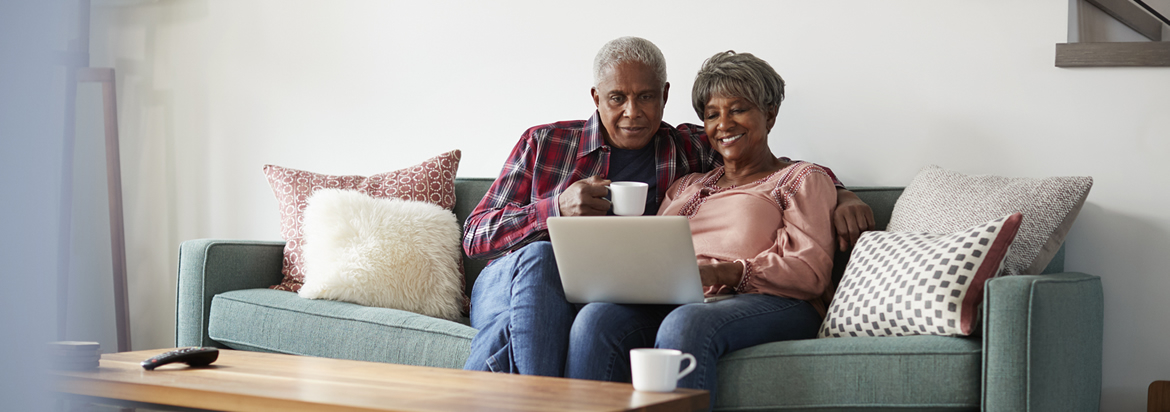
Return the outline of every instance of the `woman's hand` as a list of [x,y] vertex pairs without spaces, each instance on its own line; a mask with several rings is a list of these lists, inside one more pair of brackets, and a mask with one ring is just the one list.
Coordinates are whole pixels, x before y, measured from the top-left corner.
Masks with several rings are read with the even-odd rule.
[[846,251],[856,243],[861,233],[874,228],[875,224],[873,213],[871,208],[852,192],[838,187],[837,192],[837,203],[833,215],[833,225],[836,233],[838,246],[841,251]]
[[701,280],[703,286],[717,286],[721,285],[733,288],[737,287],[741,280],[743,272],[743,265],[738,262],[722,262],[720,263],[699,265],[699,269]]

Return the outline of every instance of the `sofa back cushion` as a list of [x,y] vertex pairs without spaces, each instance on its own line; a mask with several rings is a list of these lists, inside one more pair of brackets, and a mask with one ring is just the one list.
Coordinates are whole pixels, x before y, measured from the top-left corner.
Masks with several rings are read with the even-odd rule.
[[[897,200],[901,195],[904,188],[900,187],[857,187],[850,188],[860,199],[870,206],[873,211],[875,220],[875,230],[885,230],[889,222],[892,211]],[[850,253],[837,251],[834,257],[832,280],[833,285],[839,284],[846,268]]]
[[[897,201],[904,189],[903,187],[855,187],[849,189],[858,195],[860,199],[868,204],[873,209],[875,220],[875,230],[885,230],[890,220],[891,214]],[[454,210],[461,228],[467,217],[486,193],[495,179],[491,178],[456,178],[456,201]],[[468,296],[479,272],[489,261],[475,260],[464,256],[464,262],[467,280],[466,285]],[[843,274],[849,257],[849,253],[837,251],[834,262],[833,280],[836,284]],[[1064,250],[1063,246],[1042,273],[1058,273],[1063,272]]]
[[[456,201],[453,210],[460,228],[462,230],[466,219],[482,199],[495,180],[494,178],[457,178],[455,180],[455,189]],[[465,285],[467,296],[470,296],[473,285],[479,273],[489,261],[472,259],[464,254],[463,261],[466,280]],[[459,249],[462,250],[462,244]]]

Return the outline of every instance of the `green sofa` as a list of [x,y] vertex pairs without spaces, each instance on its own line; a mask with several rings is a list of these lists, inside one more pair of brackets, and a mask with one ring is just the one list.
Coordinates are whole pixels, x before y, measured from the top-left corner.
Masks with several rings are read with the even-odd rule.
[[[982,329],[974,337],[962,338],[937,336],[816,339],[765,344],[731,353],[720,360],[717,410],[784,411],[804,410],[817,411],[903,410],[924,411],[1097,411],[1101,388],[1103,301],[1100,277],[1081,273],[1063,273],[1064,248],[1041,275],[992,278],[985,286]],[[182,243],[179,251],[176,346],[203,346],[461,369],[476,331],[466,324],[390,309],[365,307],[341,302],[302,299],[294,293],[266,289],[281,280],[283,242],[197,239]],[[461,223],[482,197],[493,179],[461,178],[456,180],[456,215]],[[852,189],[874,209],[878,228],[885,227],[901,188],[861,188]],[[468,291],[486,262],[465,259]],[[841,274],[848,256],[839,253],[835,272]]]

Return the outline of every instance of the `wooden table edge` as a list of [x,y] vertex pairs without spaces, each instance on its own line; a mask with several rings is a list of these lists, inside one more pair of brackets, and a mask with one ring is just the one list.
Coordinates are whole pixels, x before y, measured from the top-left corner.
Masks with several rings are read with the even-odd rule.
[[[418,409],[396,409],[316,402],[255,394],[243,394],[139,382],[108,381],[88,376],[93,371],[51,371],[51,391],[63,394],[112,400],[111,404],[116,404],[118,400],[154,405],[161,405],[188,410],[257,411],[318,411],[323,410],[349,412],[369,412],[402,410],[409,411]],[[651,412],[661,412],[681,410],[705,411],[709,403],[709,392],[689,389],[680,389],[678,393],[684,396],[649,405],[624,407],[628,411]],[[125,360],[112,359],[107,357],[126,356],[127,352],[102,355],[102,363],[126,364]],[[171,349],[128,352],[145,358]],[[308,357],[313,359],[346,362],[360,362],[378,365],[393,365],[365,361]],[[298,355],[265,354],[261,356],[296,356]],[[239,352],[239,354],[256,355],[260,352]],[[488,405],[487,409],[501,410]],[[125,370],[124,366],[111,368]],[[394,365],[400,367],[409,365]]]

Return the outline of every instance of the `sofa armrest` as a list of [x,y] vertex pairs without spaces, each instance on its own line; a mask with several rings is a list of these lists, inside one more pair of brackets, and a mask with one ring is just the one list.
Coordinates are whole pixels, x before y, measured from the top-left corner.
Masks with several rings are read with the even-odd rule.
[[268,287],[279,283],[282,278],[283,249],[286,242],[243,241],[237,240],[196,239],[183,242],[180,246],[178,272],[178,282],[176,313],[176,347],[205,346],[226,347],[210,339],[207,332],[211,301],[215,295],[227,291]]
[[1095,411],[1099,408],[1102,378],[1103,295],[1100,277],[1079,273],[1061,273],[1048,275],[1008,276],[990,279],[986,284],[983,305],[984,326],[983,333],[984,353],[982,406],[984,411]]

